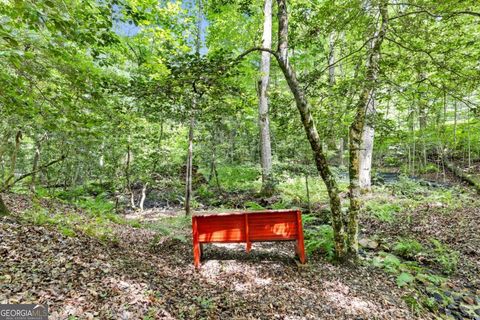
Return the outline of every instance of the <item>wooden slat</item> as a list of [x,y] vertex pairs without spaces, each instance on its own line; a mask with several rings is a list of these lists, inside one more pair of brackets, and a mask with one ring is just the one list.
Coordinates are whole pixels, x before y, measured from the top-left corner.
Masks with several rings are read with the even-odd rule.
[[251,241],[288,240],[293,240],[297,238],[296,212],[289,212],[287,213],[274,213],[266,215],[264,214],[253,214],[249,215],[249,226],[250,228],[249,233]]
[[238,215],[233,215],[231,216],[196,216],[198,225],[199,239],[200,242],[245,242],[245,223],[244,216]]
[[260,241],[271,241],[296,240],[296,252],[303,264],[306,261],[301,214],[300,210],[273,210],[271,211],[244,212],[244,213],[237,212],[230,214],[196,215],[192,218],[195,266],[199,267],[201,251],[200,247],[202,243],[217,242],[231,243],[232,242],[246,242],[247,253],[251,247],[251,242]]

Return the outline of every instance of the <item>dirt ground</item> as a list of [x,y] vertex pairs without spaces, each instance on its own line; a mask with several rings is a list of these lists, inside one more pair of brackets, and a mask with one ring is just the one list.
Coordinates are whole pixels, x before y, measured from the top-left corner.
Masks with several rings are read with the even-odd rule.
[[[252,252],[246,255],[243,245],[207,245],[200,272],[193,268],[191,244],[165,237],[152,247],[153,231],[118,224],[116,231],[119,241],[115,243],[104,243],[84,235],[66,237],[52,228],[21,222],[14,216],[0,219],[0,303],[48,303],[52,319],[411,319],[415,318],[401,298],[403,293],[385,273],[371,267],[354,267],[336,266],[319,258],[312,257],[307,266],[299,266],[294,259],[293,243],[270,243],[254,244]],[[9,197],[7,201],[17,209],[16,215],[29,206],[25,199]]]

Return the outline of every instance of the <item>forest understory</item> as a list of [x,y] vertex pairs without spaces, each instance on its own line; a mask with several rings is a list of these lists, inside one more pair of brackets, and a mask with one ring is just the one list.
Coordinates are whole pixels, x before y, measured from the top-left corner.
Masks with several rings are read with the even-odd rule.
[[[48,304],[49,319],[117,319],[128,320],[173,319],[391,319],[480,320],[480,2],[476,0],[342,0],[0,0],[0,312],[29,303],[32,310]],[[255,243],[249,253],[251,239],[276,241]],[[202,243],[207,242],[202,260],[198,270]]]
[[[246,255],[244,245],[207,245],[200,272],[193,268],[190,220],[182,210],[156,208],[119,214],[106,211],[97,211],[53,198],[33,198],[29,195],[9,194],[4,199],[13,214],[0,219],[1,256],[0,303],[48,303],[52,319],[367,319],[434,319],[441,317],[456,319],[478,319],[480,315],[480,235],[477,222],[480,218],[479,197],[451,176],[447,180],[449,187],[440,187],[410,179],[385,185],[375,186],[372,193],[365,195],[366,208],[361,217],[360,263],[356,266],[335,264],[327,258],[332,248],[331,235],[323,232],[323,239],[314,231],[325,223],[322,213],[303,215],[308,245],[318,249],[310,255],[307,266],[300,265],[294,258],[293,244],[288,242],[255,243],[251,253]],[[319,238],[325,243],[317,244]]]

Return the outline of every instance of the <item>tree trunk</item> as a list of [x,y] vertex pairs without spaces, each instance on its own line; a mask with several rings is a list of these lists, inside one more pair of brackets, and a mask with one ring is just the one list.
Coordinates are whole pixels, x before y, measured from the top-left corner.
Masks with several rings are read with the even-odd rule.
[[18,153],[20,149],[20,145],[22,137],[22,131],[19,130],[16,134],[15,139],[15,147],[11,157],[10,166],[10,171],[7,176],[7,177],[3,183],[2,189],[3,188],[4,189],[11,185],[13,185],[12,182],[15,178],[15,173],[17,158]]
[[[269,119],[269,109],[267,93],[268,91],[270,67],[270,52],[261,51],[261,55],[260,78],[258,82],[259,108],[260,147],[262,175],[262,193],[266,195],[271,195],[273,192],[273,183],[271,175],[272,164],[271,145]],[[264,15],[263,48],[271,49],[272,41],[272,0],[265,0],[264,7]]]
[[372,163],[374,140],[375,130],[372,124],[373,119],[372,118],[375,112],[375,96],[372,91],[372,95],[368,102],[368,105],[366,109],[366,120],[364,126],[362,140],[362,146],[360,150],[360,161],[359,184],[361,189],[368,191],[371,187],[371,175]]
[[385,36],[388,20],[388,13],[386,0],[382,0],[379,7],[381,18],[380,25],[376,32],[369,49],[366,68],[366,81],[359,100],[356,105],[356,115],[350,127],[349,142],[350,164],[349,162],[350,194],[349,192],[350,202],[347,230],[347,247],[348,257],[352,259],[356,259],[358,252],[358,218],[361,206],[360,201],[360,183],[359,179],[360,163],[360,152],[363,145],[363,132],[364,132],[367,110],[374,96],[378,74],[381,45]]
[[125,172],[126,184],[126,188],[130,195],[130,198],[131,208],[134,209],[136,208],[135,204],[134,193],[132,185],[130,178],[130,169],[132,158],[132,152],[130,146],[130,136],[129,139],[127,146],[127,153],[126,158],[127,156],[126,163]]
[[335,77],[335,32],[331,32],[330,34],[329,41],[329,50],[330,48],[328,60],[329,65],[328,70],[329,68],[329,82],[332,87],[334,85],[336,80]]
[[337,183],[329,168],[316,127],[308,102],[303,89],[297,79],[295,71],[290,65],[288,58],[288,18],[286,0],[277,0],[278,6],[278,50],[275,56],[282,71],[287,81],[287,83],[295,99],[296,105],[301,117],[302,122],[313,153],[316,166],[326,186],[329,196],[332,215],[332,223],[334,234],[336,260],[343,261],[345,257],[345,243],[343,222],[341,208],[341,203]]
[[10,213],[10,212],[4,202],[1,193],[0,195],[0,217],[3,216],[9,215]]
[[[192,187],[192,176],[193,154],[193,149],[194,127],[194,120],[193,115],[190,120],[188,140],[188,151],[187,155],[186,174],[186,184],[185,205],[185,209],[186,215],[191,215],[191,209]],[[195,99],[194,102],[195,105]]]
[[216,131],[217,130],[213,129],[212,136],[212,154],[210,166],[210,172],[208,180],[209,185],[214,177],[218,191],[219,189],[220,191],[221,187],[219,180],[218,172],[216,164]]
[[456,134],[457,130],[457,102],[455,99],[454,104],[454,118],[453,135],[453,152],[457,151],[456,150],[457,140]]
[[[192,107],[190,115],[190,120],[188,140],[187,164],[186,169],[186,181],[185,204],[185,211],[187,216],[191,214],[191,206],[192,192],[193,154],[194,126],[194,120],[195,122],[194,114],[197,104],[197,93],[195,89],[195,83],[193,83],[193,92]],[[201,0],[196,1],[198,11],[197,12],[197,31],[195,45],[195,49],[198,56],[200,54],[201,40],[201,26],[203,14],[203,6]]]
[[141,211],[143,212],[144,210],[144,204],[146,197],[146,192],[148,185],[148,183],[145,183],[142,189],[142,193],[139,205]]
[[443,158],[443,164],[444,162],[446,168],[451,171],[454,175],[460,178],[460,179],[474,187],[476,191],[480,194],[480,179],[476,178],[473,176],[466,173],[461,169],[456,166],[447,159]]
[[37,140],[35,144],[35,150],[32,167],[32,173],[30,185],[30,191],[35,194],[36,188],[36,174],[40,157],[41,149],[41,140]]
[[339,164],[342,168],[344,165],[344,140],[343,138],[339,138],[338,143],[338,150]]
[[309,213],[311,213],[311,207],[310,194],[308,178],[308,173],[305,173],[305,183],[306,191],[307,201]]

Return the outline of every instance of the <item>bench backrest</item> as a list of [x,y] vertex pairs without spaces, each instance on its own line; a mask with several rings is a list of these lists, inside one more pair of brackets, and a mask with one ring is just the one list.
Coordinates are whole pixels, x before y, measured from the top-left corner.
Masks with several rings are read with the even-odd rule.
[[298,210],[274,210],[270,211],[251,212],[211,215],[199,215],[193,217],[194,231],[196,230],[199,242],[235,242],[293,240],[297,238],[298,233],[300,229],[298,227],[301,222]]

